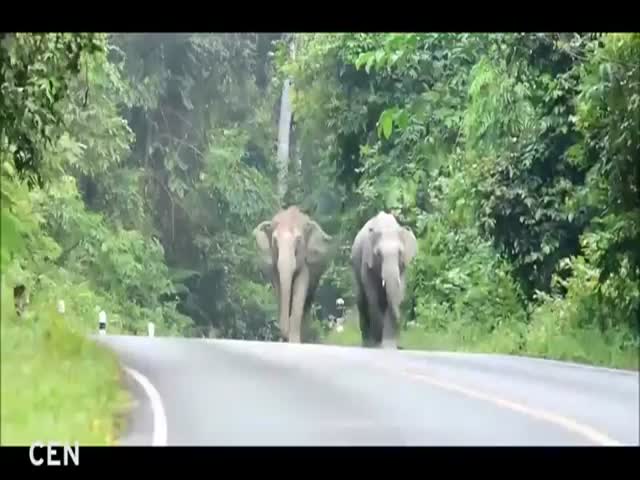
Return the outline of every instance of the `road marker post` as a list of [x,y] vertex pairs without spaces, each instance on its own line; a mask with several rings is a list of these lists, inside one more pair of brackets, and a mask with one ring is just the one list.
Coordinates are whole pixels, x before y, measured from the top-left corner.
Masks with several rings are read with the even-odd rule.
[[153,322],[148,322],[148,336],[150,337],[154,337],[155,333],[155,324],[154,326]]
[[106,335],[107,317],[106,313],[102,309],[99,313],[99,334],[102,335]]
[[335,320],[335,330],[339,333],[343,331],[344,329],[343,325],[345,320],[345,303],[342,298],[338,298],[335,303],[338,316]]

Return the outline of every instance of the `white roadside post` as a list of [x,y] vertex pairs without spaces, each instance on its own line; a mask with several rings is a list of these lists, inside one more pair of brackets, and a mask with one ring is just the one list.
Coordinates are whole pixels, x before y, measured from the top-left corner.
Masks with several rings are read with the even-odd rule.
[[341,297],[336,300],[336,308],[338,312],[338,317],[336,320],[337,325],[336,326],[336,331],[340,333],[344,330],[343,324],[344,322],[344,301]]
[[99,331],[100,335],[104,335],[106,334],[107,316],[103,309],[99,313]]
[[57,303],[57,309],[58,313],[63,314],[65,313],[65,305],[64,300],[60,299]]
[[155,326],[153,322],[148,322],[148,336],[150,337],[154,337],[155,331]]

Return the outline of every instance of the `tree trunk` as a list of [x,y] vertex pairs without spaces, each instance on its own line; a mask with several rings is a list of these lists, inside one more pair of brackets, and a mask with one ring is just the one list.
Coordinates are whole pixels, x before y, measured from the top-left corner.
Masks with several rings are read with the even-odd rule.
[[[292,109],[293,108],[290,93],[291,80],[287,78],[284,81],[282,89],[278,131],[278,146],[277,151],[278,173],[278,194],[280,202],[282,203],[286,192],[289,162],[290,133],[291,129]],[[291,54],[294,54],[293,40],[291,46]]]

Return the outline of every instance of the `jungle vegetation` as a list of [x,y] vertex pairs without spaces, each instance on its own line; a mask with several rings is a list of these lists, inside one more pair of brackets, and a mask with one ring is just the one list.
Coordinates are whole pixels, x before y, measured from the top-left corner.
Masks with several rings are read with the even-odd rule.
[[[356,320],[341,334],[327,330],[326,320],[339,296],[354,307],[348,258],[351,241],[363,222],[380,210],[391,211],[418,236],[419,254],[410,270],[401,345],[407,348],[462,350],[528,355],[637,369],[640,333],[640,34],[553,33],[535,34],[169,34],[4,34],[0,34],[0,109],[2,340],[2,442],[31,442],[36,425],[49,424],[51,437],[110,443],[115,435],[114,415],[125,406],[114,358],[83,338],[97,328],[97,311],[107,311],[110,331],[144,334],[149,320],[156,324],[156,334],[272,340],[277,337],[276,299],[260,268],[251,230],[283,206],[298,204],[336,238],[341,246],[323,278],[309,329],[314,342],[360,343]],[[69,382],[81,368],[95,371],[88,387]],[[26,292],[26,308],[17,315],[13,292]],[[74,422],[59,422],[63,408],[74,409]],[[35,408],[45,395],[51,408]],[[55,310],[59,299],[65,302],[64,315]],[[61,368],[45,369],[53,361]]]

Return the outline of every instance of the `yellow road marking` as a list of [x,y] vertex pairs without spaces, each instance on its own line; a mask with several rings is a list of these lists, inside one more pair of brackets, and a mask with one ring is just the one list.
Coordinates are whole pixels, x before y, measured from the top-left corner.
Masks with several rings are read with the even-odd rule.
[[554,413],[534,408],[506,399],[493,395],[485,393],[446,381],[440,380],[434,377],[420,373],[411,372],[407,370],[398,372],[413,379],[425,382],[437,387],[462,394],[468,397],[485,401],[493,404],[531,417],[540,420],[557,425],[571,432],[582,436],[594,443],[603,446],[623,446],[623,444],[598,431],[591,427],[581,424],[574,420]]
[[[365,360],[370,365],[374,365],[383,370],[393,374],[402,374],[412,379],[424,382],[436,387],[462,394],[468,397],[480,400],[526,415],[532,418],[559,426],[570,432],[577,434],[600,446],[624,446],[624,444],[593,428],[570,418],[561,415],[527,406],[518,402],[469,388],[450,382],[438,379],[433,376],[406,370],[397,370],[375,361]],[[343,360],[340,356],[330,355],[331,358]]]

